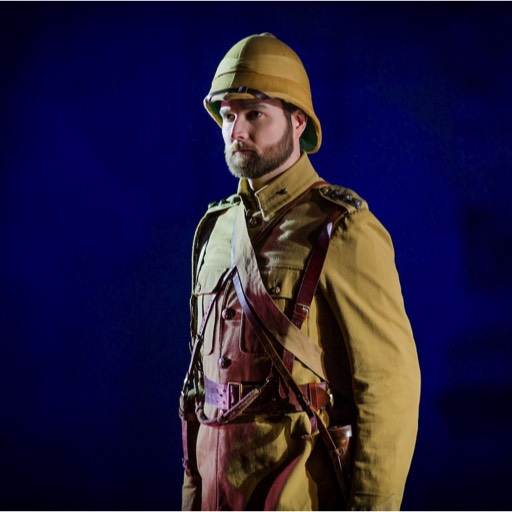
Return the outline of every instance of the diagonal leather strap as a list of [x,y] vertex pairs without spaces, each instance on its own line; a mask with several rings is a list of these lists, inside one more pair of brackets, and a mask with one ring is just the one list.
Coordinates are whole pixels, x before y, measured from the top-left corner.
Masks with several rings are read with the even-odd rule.
[[314,343],[295,325],[281,312],[267,291],[262,281],[253,247],[247,231],[243,209],[239,207],[234,225],[232,247],[232,263],[236,266],[243,291],[256,314],[265,325],[269,326],[276,341],[289,351],[323,380],[327,381],[336,389],[343,389],[339,371],[341,364],[340,354],[334,353],[327,354],[320,346]]
[[272,341],[272,334],[261,320],[254,312],[248,301],[241,284],[239,272],[235,272],[233,279],[234,288],[243,310],[259,339],[265,351],[271,360],[274,366],[286,385],[286,387],[292,391],[303,410],[308,413],[312,429],[312,434],[316,433],[318,429],[318,420],[309,400],[301,391],[281,359]]

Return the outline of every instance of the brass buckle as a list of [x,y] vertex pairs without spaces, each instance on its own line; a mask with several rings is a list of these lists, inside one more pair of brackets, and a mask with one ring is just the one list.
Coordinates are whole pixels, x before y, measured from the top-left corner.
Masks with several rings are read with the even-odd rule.
[[[241,400],[243,395],[244,387],[243,383],[235,382],[228,382],[227,387],[228,385],[228,407],[229,409],[237,404]],[[238,396],[234,398],[234,392],[235,388],[237,390]]]

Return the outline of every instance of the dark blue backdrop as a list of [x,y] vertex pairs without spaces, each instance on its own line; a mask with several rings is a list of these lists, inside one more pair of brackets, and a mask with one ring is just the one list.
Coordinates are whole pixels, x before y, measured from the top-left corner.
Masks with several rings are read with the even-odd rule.
[[315,107],[325,133],[322,150],[311,159],[323,178],[358,190],[390,231],[395,245],[407,309],[415,332],[423,376],[420,434],[404,502],[405,509],[511,509],[507,461],[511,459],[512,331],[512,217],[510,213],[511,168],[512,10],[508,3],[258,3],[1,3],[0,8],[1,73],[0,88],[0,298],[1,352],[0,503],[3,509],[176,509],[180,508],[181,455],[177,400],[188,357],[189,251],[194,228],[207,203],[232,193],[237,184],[225,169],[220,132],[201,106],[219,60],[233,43],[251,33],[271,31],[298,51],[311,76]]

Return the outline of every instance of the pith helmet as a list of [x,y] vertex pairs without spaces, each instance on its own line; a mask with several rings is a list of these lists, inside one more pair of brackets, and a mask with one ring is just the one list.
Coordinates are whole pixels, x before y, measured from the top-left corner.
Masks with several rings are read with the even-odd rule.
[[308,117],[307,126],[300,139],[301,148],[308,153],[315,153],[321,145],[322,136],[320,123],[314,111],[309,80],[302,62],[298,56],[291,48],[271,34],[265,33],[257,35],[252,35],[241,40],[230,49],[218,66],[208,95],[204,101],[205,108],[221,127],[222,119],[219,113],[221,100],[261,98],[277,98],[292,104],[305,112]]

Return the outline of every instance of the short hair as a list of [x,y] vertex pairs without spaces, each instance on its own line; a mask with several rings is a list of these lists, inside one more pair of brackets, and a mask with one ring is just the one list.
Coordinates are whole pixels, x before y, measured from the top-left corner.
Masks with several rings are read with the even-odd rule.
[[287,102],[283,100],[281,100],[282,107],[286,117],[290,122],[291,118],[291,114],[297,111],[299,111],[303,113],[303,114],[306,118],[308,117],[300,108],[289,102]]

